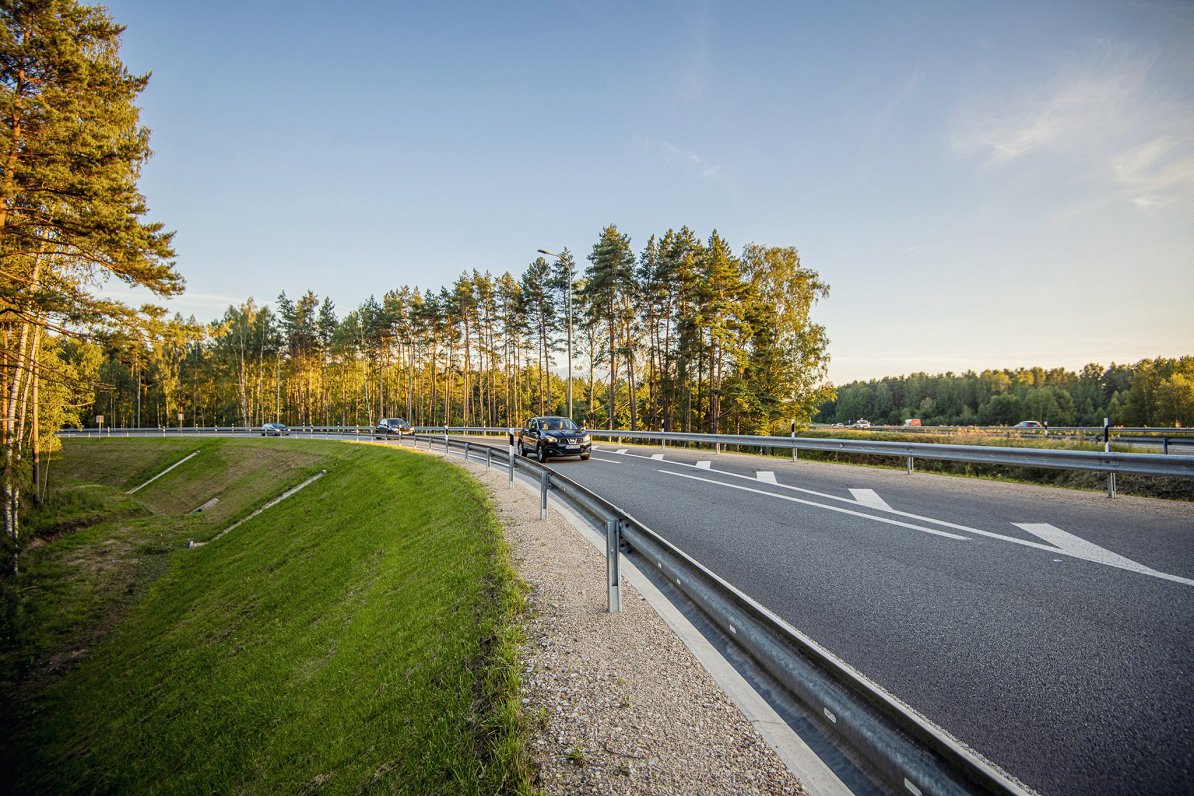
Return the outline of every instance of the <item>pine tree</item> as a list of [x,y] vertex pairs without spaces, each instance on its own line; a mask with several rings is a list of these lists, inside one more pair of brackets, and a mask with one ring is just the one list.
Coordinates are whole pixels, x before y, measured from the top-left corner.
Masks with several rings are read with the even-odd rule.
[[145,319],[129,308],[88,291],[89,286],[113,277],[167,296],[181,292],[183,283],[172,264],[171,237],[160,225],[142,220],[148,209],[136,186],[142,164],[149,157],[148,131],[140,125],[136,99],[149,77],[130,75],[118,57],[121,29],[102,9],[82,6],[72,0],[0,0],[0,203],[0,334],[8,367],[3,370],[3,418],[0,422],[0,444],[3,448],[3,507],[5,532],[14,545],[19,541],[21,462],[26,442],[18,427],[18,412],[28,411],[28,394],[38,392],[37,347],[45,329],[60,334],[96,334],[143,326]]

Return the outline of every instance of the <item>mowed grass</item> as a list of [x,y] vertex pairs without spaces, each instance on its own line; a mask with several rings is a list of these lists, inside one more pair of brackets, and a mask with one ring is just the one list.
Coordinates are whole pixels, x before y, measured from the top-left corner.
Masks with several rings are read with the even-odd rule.
[[[480,487],[463,472],[431,456],[379,446],[298,440],[166,439],[73,440],[53,465],[59,501],[30,524],[49,540],[28,552],[4,639],[5,789],[22,791],[502,793],[530,791],[525,734],[518,698],[519,588],[509,565],[501,531]],[[228,524],[322,469],[328,475],[216,541],[188,550],[186,542],[211,540]],[[202,453],[132,496],[122,494],[197,448]],[[217,496],[216,509],[193,516],[186,512]]]

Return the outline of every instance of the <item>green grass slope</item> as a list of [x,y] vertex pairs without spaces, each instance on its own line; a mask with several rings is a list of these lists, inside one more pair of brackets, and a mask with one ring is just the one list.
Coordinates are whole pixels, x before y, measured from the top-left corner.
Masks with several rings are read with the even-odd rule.
[[[59,501],[31,523],[47,541],[27,552],[19,593],[6,612],[4,656],[7,791],[324,792],[494,793],[527,791],[529,779],[517,696],[518,590],[496,521],[480,488],[461,471],[429,456],[377,446],[298,440],[75,440],[55,463]],[[328,475],[216,541],[188,550],[187,540],[212,540],[223,528],[322,469]],[[197,448],[202,453],[132,496],[122,494]],[[194,516],[186,512],[217,496],[217,509]]]

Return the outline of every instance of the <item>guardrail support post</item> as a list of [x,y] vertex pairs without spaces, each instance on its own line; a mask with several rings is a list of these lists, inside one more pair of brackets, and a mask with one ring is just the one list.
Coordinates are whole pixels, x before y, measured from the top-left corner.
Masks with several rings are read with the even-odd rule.
[[548,492],[550,480],[550,471],[544,469],[541,474],[540,485],[541,498],[540,507],[540,520],[547,520],[547,512]]
[[509,458],[508,463],[508,472],[509,474],[508,487],[512,489],[514,484],[515,458],[515,450],[511,447],[508,453]]
[[1108,475],[1107,489],[1108,493],[1107,495],[1109,499],[1113,499],[1116,494],[1116,474],[1113,472],[1109,472]]
[[616,517],[607,521],[606,535],[607,549],[607,574],[608,598],[607,609],[609,613],[620,612],[621,608],[620,593],[620,578],[619,571],[620,519]]
[[1168,455],[1169,451],[1169,437],[1162,437],[1162,451],[1163,455]]
[[485,448],[486,467],[488,470],[491,466],[491,455],[492,449],[488,447]]
[[464,458],[466,462],[468,461],[470,452],[470,446],[468,441],[464,441]]
[[914,471],[914,457],[910,456],[907,459],[907,474],[911,475]]

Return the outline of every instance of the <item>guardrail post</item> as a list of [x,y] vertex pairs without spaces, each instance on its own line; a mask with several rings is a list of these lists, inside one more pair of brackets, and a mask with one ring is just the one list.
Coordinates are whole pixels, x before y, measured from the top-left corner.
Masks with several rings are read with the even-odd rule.
[[1169,451],[1169,437],[1162,437],[1162,451],[1163,455],[1168,455]]
[[914,471],[914,457],[910,456],[907,459],[907,474],[911,475]]
[[470,445],[467,439],[464,443],[464,458],[466,462],[468,461],[470,452]]
[[486,446],[485,451],[486,468],[489,469],[491,466],[491,455],[492,449]]
[[1113,472],[1109,472],[1107,486],[1108,494],[1108,498],[1113,499],[1116,493],[1116,474]]
[[608,588],[607,609],[609,613],[620,612],[621,608],[620,593],[620,579],[619,570],[620,522],[619,518],[615,517],[607,521],[606,535],[607,549],[607,582]]
[[508,487],[512,489],[514,484],[515,458],[515,452],[514,448],[510,448],[508,452],[508,472],[509,474]]
[[548,493],[550,478],[550,470],[544,469],[541,474],[540,485],[541,498],[540,507],[540,520],[547,520],[547,507]]

